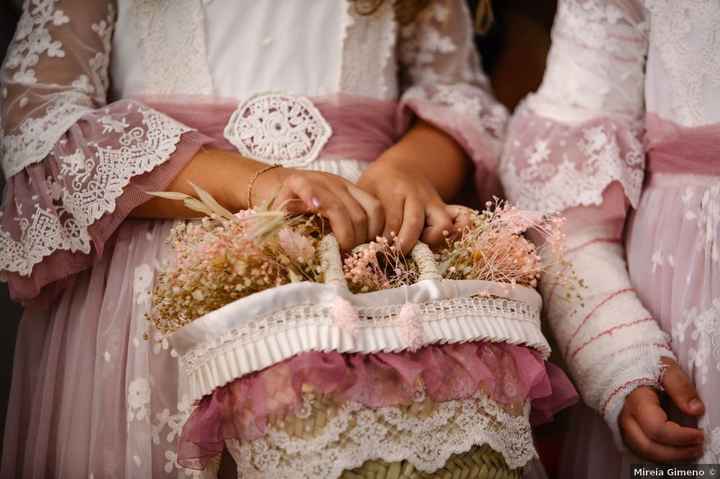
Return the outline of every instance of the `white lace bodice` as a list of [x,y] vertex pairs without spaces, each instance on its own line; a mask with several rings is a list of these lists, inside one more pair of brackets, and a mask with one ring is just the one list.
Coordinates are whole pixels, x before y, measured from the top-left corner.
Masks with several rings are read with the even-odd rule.
[[[417,51],[412,44],[398,45],[398,39],[411,37],[414,32],[399,26],[390,1],[384,3],[377,12],[369,16],[358,14],[354,1],[314,0],[310,2],[281,1],[270,10],[265,3],[248,0],[118,0],[119,15],[113,43],[112,75],[114,80],[114,96],[123,97],[141,94],[211,94],[216,96],[246,99],[255,94],[273,91],[316,97],[341,93],[394,101],[398,93],[397,56],[415,60],[412,73],[442,80],[442,71],[432,68],[438,57],[467,47],[464,29],[437,28],[451,15],[451,10],[465,11],[460,2],[449,1],[436,2],[429,15],[431,22],[426,25]],[[464,80],[485,82],[469,68],[464,75]]]

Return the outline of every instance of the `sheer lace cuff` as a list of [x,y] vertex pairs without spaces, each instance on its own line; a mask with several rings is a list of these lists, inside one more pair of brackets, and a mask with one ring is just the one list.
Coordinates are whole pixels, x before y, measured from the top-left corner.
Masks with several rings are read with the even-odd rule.
[[460,144],[476,166],[476,176],[479,182],[485,180],[488,173],[496,173],[499,155],[502,149],[502,143],[508,114],[505,108],[501,105],[483,88],[466,84],[454,85],[416,85],[407,90],[401,99],[399,112],[404,122],[408,122],[412,114],[432,124],[449,135]]
[[619,182],[631,204],[636,206],[640,196],[644,172],[644,149],[640,139],[641,126],[635,122],[621,118],[603,117],[575,125],[565,124],[540,116],[525,105],[518,110],[510,125],[507,143],[500,170],[504,186],[508,194],[520,207],[543,211],[560,211],[576,206],[602,205],[604,191],[614,182]]
[[102,254],[104,244],[132,209],[149,199],[145,192],[164,188],[208,139],[170,118],[133,101],[119,101],[104,108],[87,112],[61,136],[41,162],[34,161],[9,178],[0,218],[0,273],[10,284],[11,292],[16,299],[27,300],[37,295],[44,286],[69,276],[89,266],[95,256]]

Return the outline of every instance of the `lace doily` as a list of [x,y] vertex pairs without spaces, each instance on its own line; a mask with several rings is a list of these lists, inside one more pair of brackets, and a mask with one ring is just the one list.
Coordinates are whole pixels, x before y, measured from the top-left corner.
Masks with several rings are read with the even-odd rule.
[[244,156],[268,163],[280,164],[286,167],[303,167],[314,161],[318,156],[332,134],[332,128],[308,98],[278,94],[265,94],[252,97],[238,108],[231,117],[225,129],[225,136]]
[[335,478],[340,476],[343,470],[357,468],[368,460],[399,461],[406,460],[422,471],[431,472],[441,469],[452,455],[468,451],[475,445],[487,445],[502,455],[511,469],[521,468],[536,456],[529,419],[529,404],[525,405],[519,415],[508,414],[496,403],[483,396],[434,404],[420,396],[411,406],[368,409],[354,403],[346,403],[334,409],[330,406],[320,406],[327,414],[312,414],[318,407],[310,395],[296,420],[289,424],[281,423],[271,429],[264,438],[249,442],[229,441],[226,446],[238,465],[238,476],[245,478]]

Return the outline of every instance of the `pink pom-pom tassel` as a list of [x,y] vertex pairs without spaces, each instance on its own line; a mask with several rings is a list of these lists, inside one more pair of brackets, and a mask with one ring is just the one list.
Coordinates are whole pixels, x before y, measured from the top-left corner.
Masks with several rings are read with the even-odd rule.
[[337,297],[332,307],[332,312],[335,323],[344,331],[356,337],[359,327],[359,323],[360,319],[356,308],[347,300],[341,297]]
[[412,351],[416,351],[424,345],[424,332],[421,320],[421,312],[418,306],[412,303],[405,303],[401,309],[398,316],[398,321],[400,324],[400,331],[403,339],[407,346],[408,350]]

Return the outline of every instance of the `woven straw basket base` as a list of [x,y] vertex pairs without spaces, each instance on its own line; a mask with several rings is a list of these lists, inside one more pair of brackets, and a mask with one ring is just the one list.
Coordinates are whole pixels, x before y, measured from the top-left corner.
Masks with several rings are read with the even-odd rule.
[[502,456],[488,446],[477,446],[467,452],[453,455],[442,469],[432,473],[428,473],[417,470],[414,466],[406,461],[388,463],[381,461],[368,461],[360,467],[349,471],[344,471],[339,479],[521,479],[521,469],[512,470],[508,468]]

